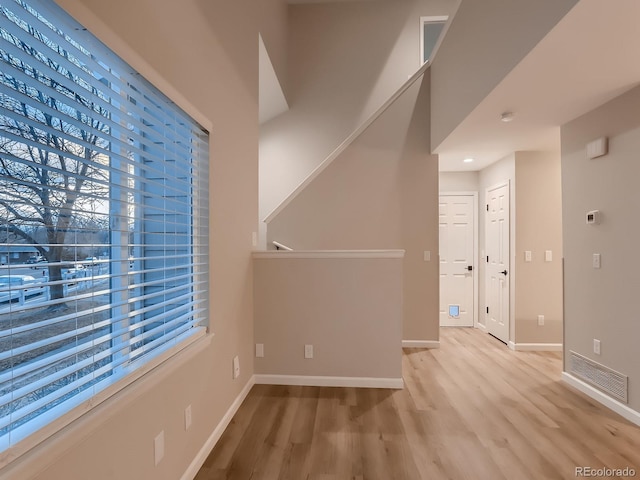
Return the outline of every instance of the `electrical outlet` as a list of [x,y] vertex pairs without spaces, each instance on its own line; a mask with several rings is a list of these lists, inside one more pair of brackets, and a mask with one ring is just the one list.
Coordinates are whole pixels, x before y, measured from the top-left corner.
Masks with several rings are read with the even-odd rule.
[[594,253],[592,259],[592,265],[594,269],[600,269],[601,267],[601,255],[598,253]]
[[258,343],[255,346],[255,356],[259,358],[265,357],[264,356],[264,344]]
[[543,326],[544,324],[545,319],[544,315],[538,315],[538,326]]
[[188,405],[185,409],[184,416],[185,414],[185,431],[189,430],[192,424],[192,410],[191,405]]
[[163,458],[165,453],[164,431],[161,431],[154,439],[154,457],[155,465],[157,466]]
[[424,251],[423,256],[424,261],[427,262],[431,261],[431,251]]
[[600,340],[596,339],[594,339],[593,342],[593,350],[595,354],[600,355],[601,351],[601,344]]
[[305,359],[312,359],[314,354],[313,351],[313,345],[307,344],[306,343],[304,351],[304,355]]
[[551,250],[546,250],[545,253],[545,261],[547,262],[551,262],[553,258],[553,255]]
[[239,377],[240,375],[240,370],[239,357],[236,355],[233,359],[233,378],[235,379]]
[[525,262],[531,262],[532,260],[532,251],[525,251]]

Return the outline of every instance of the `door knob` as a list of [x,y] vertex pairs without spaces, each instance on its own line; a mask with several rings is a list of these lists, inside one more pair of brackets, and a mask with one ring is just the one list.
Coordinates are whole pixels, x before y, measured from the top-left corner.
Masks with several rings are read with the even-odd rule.
[[504,270],[500,272],[498,272],[506,276],[508,272],[506,271],[508,270]]
[[467,265],[467,270],[469,271],[473,271],[473,266],[469,265],[468,267]]

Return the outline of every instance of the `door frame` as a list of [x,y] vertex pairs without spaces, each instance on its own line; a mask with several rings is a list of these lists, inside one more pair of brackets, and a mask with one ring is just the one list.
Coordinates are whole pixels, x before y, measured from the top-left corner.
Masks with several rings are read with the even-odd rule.
[[[479,306],[478,302],[479,298],[479,258],[478,254],[479,244],[478,216],[479,218],[478,201],[478,191],[457,191],[447,192],[441,191],[438,196],[469,196],[473,198],[473,253],[474,270],[473,281],[473,328],[478,328],[479,322]],[[440,264],[439,259],[440,256],[438,251],[438,268]]]
[[[511,185],[512,181],[508,178],[485,188],[484,197],[484,203],[487,204],[488,200],[489,192],[498,188],[507,187],[509,195],[509,215],[508,219],[509,223],[509,239],[508,246],[509,250],[507,271],[509,271],[508,280],[508,313],[508,331],[507,348],[512,343],[512,339],[514,335],[514,311],[512,311],[514,299],[513,295],[514,291],[515,269],[515,247],[513,235],[512,235],[515,224],[514,219],[513,193]],[[484,282],[485,307],[488,303],[489,292],[487,288],[489,284],[489,272],[485,262],[483,283]],[[484,246],[483,255],[486,255],[487,245],[487,235],[489,218],[485,209],[483,209],[484,223]],[[485,322],[482,326],[483,330],[488,333],[487,323],[489,318],[485,312]]]

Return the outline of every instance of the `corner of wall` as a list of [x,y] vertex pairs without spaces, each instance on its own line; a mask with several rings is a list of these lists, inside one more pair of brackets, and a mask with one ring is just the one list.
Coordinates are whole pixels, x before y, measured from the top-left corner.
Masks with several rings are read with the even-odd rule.
[[[640,337],[640,323],[633,312],[634,300],[637,296],[637,247],[640,231],[636,221],[640,195],[637,184],[640,173],[637,153],[640,148],[640,87],[636,87],[561,127],[564,266],[565,315],[565,364],[570,365],[570,351],[575,352],[616,371],[623,373],[629,377],[628,394],[630,408],[640,413],[640,359],[637,341]],[[609,149],[606,155],[592,159],[586,158],[586,145],[594,139],[604,135],[609,137]],[[601,224],[588,225],[585,220],[586,212],[598,209],[602,214]],[[597,253],[601,255],[600,268],[594,268],[592,256]],[[600,353],[596,354],[593,347],[594,338],[601,341]]]

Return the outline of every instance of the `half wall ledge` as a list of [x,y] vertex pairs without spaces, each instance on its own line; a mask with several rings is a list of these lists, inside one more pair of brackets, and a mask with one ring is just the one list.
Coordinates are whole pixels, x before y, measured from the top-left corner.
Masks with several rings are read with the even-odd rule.
[[282,250],[271,250],[267,251],[253,251],[252,255],[254,259],[279,258],[297,258],[301,259],[306,258],[312,259],[323,258],[379,258],[404,258],[405,250],[294,250],[290,251]]

